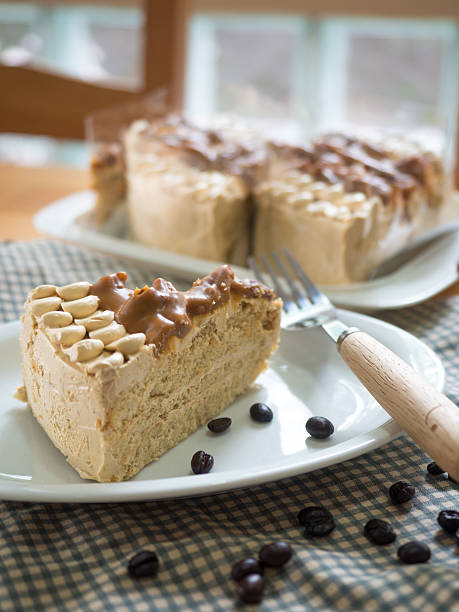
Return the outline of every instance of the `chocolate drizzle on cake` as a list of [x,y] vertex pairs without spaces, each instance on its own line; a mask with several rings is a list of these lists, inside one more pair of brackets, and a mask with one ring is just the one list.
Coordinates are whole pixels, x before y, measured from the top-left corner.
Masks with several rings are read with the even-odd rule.
[[217,130],[203,128],[189,123],[182,117],[175,115],[170,115],[159,121],[150,123],[143,128],[142,133],[146,140],[150,139],[159,141],[168,147],[182,152],[187,163],[204,171],[214,170],[225,173],[239,176],[249,185],[253,183],[257,175],[266,165],[266,155],[265,148],[261,142],[246,138],[241,142]]
[[377,196],[386,204],[396,205],[401,199],[405,204],[415,187],[421,186],[429,191],[428,171],[434,162],[433,156],[426,153],[399,160],[395,159],[380,148],[342,134],[329,134],[315,140],[310,148],[270,143],[270,147],[274,154],[285,160],[292,168],[309,174],[317,180],[332,184],[341,182],[346,192],[362,192],[368,197]]
[[143,332],[146,336],[146,344],[154,344],[159,352],[166,349],[168,338],[174,336],[182,339],[193,327],[192,317],[210,313],[228,302],[231,294],[247,298],[263,298],[271,300],[276,297],[272,291],[257,281],[236,279],[232,270],[228,265],[218,267],[212,274],[196,281],[190,289],[183,292],[179,291],[169,282],[159,277],[150,285],[133,291],[125,287],[127,276],[124,272],[104,276],[91,286],[90,293],[99,297],[101,309],[114,311],[116,321],[124,326],[129,333]]

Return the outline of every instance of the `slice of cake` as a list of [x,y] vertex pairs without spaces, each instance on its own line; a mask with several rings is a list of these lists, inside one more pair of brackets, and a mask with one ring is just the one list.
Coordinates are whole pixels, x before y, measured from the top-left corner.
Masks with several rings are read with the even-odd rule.
[[214,130],[202,129],[173,114],[154,122],[136,121],[123,136],[126,164],[127,199],[130,233],[134,239],[144,244],[196,257],[245,265],[249,249],[252,210],[249,196],[250,188],[264,161],[264,148],[256,147],[246,139],[238,139]]
[[340,134],[325,136],[314,141],[310,147],[297,147],[272,144],[269,179],[256,186],[256,215],[254,249],[256,256],[287,246],[316,282],[324,284],[342,284],[365,280],[373,268],[412,239],[440,223],[445,211],[442,206],[445,184],[442,167],[435,155],[422,151],[417,145],[401,140],[384,143],[385,147]]
[[94,190],[96,194],[96,200],[94,208],[96,219],[98,225],[102,224],[112,213],[117,206],[124,201],[126,188],[124,161],[123,149],[119,143],[111,143],[98,146],[94,150],[91,157],[91,186]]
[[43,285],[31,291],[26,302],[20,342],[22,354],[24,387],[32,412],[53,442],[82,477],[104,482],[126,480],[223,410],[256,379],[267,366],[267,360],[278,345],[281,303],[269,289],[255,281],[236,279],[229,266],[221,266],[208,276],[196,281],[187,292],[177,291],[170,283],[158,277],[153,284],[133,291],[125,287],[126,274],[119,273],[103,277],[93,284],[82,282],[62,287]]

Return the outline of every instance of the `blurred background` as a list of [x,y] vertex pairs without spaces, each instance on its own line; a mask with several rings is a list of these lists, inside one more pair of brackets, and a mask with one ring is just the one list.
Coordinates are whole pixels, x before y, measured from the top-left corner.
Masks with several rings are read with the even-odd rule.
[[274,132],[296,140],[311,133],[348,125],[388,128],[412,133],[444,156],[447,166],[454,168],[457,124],[459,0],[387,0],[383,2],[359,0],[96,0],[89,2],[60,1],[0,2],[0,162],[35,166],[54,164],[86,167],[89,159],[83,119],[94,111],[130,102],[162,86],[168,87],[170,102],[195,117],[230,112],[255,121],[268,120]]

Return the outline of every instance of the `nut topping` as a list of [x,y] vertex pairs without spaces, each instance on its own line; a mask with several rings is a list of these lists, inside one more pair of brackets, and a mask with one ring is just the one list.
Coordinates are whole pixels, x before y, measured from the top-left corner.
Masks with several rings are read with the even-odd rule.
[[141,333],[133,333],[125,336],[106,346],[106,349],[112,351],[119,351],[124,354],[127,355],[133,354],[139,351],[141,347],[145,344],[145,334]]
[[61,304],[61,298],[57,297],[46,297],[31,301],[30,305],[32,312],[35,316],[39,316],[51,311],[55,311],[58,310]]
[[84,325],[88,332],[94,330],[102,328],[110,324],[114,319],[114,312],[111,310],[105,310],[103,311],[97,311],[88,317],[80,319],[76,319],[75,322],[79,324]]
[[67,326],[71,324],[73,320],[72,314],[62,311],[51,311],[42,315],[41,320],[46,327],[53,328],[59,328]]
[[94,373],[101,369],[108,367],[115,367],[124,364],[124,357],[122,353],[117,351],[112,353],[105,351],[102,354],[93,360],[87,363],[87,371],[90,373]]
[[97,310],[99,303],[99,299],[95,296],[89,295],[83,298],[67,302],[63,302],[62,305],[63,310],[70,313],[75,318],[80,318],[87,317],[92,314]]
[[126,330],[124,326],[119,324],[115,322],[109,323],[109,325],[99,329],[94,330],[89,333],[90,338],[102,340],[105,345],[109,344],[113,342],[126,335]]
[[86,281],[81,281],[83,282],[78,282],[61,287],[57,288],[57,293],[63,300],[70,301],[76,300],[84,297],[88,295],[91,284]]
[[76,362],[84,362],[94,358],[101,354],[104,348],[104,344],[101,340],[89,339],[84,339],[77,342],[69,349],[68,354],[71,361]]
[[86,334],[86,330],[84,326],[78,325],[68,325],[70,326],[54,329],[52,330],[53,334],[58,342],[60,342],[62,346],[67,347],[71,346],[84,338]]
[[30,299],[33,300],[54,296],[56,295],[56,287],[53,285],[40,285],[33,290],[30,294]]

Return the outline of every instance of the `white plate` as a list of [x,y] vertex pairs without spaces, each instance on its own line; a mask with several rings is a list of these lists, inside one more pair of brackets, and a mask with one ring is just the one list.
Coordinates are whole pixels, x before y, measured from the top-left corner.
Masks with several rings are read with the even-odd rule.
[[[258,378],[255,387],[233,403],[223,414],[233,418],[231,429],[219,436],[212,434],[203,427],[155,462],[146,467],[132,480],[121,483],[98,483],[82,480],[54,447],[26,407],[10,395],[21,381],[18,341],[19,321],[0,327],[0,499],[47,502],[104,502],[157,499],[208,494],[262,483],[303,473],[341,462],[378,447],[399,435],[399,428],[368,393],[341,360],[334,345],[320,329],[282,332],[280,348],[271,361],[270,368]],[[434,353],[416,338],[398,328],[372,318],[348,312],[341,312],[343,320],[368,332],[387,345],[419,371],[438,389],[443,389],[444,373],[441,363]],[[329,440],[311,440],[305,430],[305,421],[312,415],[328,416],[335,424],[335,433]],[[209,474],[195,475],[190,473],[190,460],[194,452],[203,449],[215,457],[214,469]],[[270,424],[257,424],[249,418],[249,405],[261,400],[271,406],[275,416]]]
[[[214,262],[182,255],[145,246],[128,239],[126,212],[121,206],[101,229],[93,225],[91,212],[95,197],[93,191],[80,191],[55,202],[44,208],[35,215],[34,222],[39,231],[107,253],[155,264],[155,273],[192,282],[198,277],[206,275],[222,262]],[[428,299],[457,280],[458,276],[457,266],[459,259],[459,230],[444,235],[442,239],[421,251],[416,257],[393,273],[377,280],[343,286],[332,286],[322,287],[335,304],[348,308],[366,312],[407,307]],[[242,276],[252,274],[246,269],[232,266],[236,273]]]

